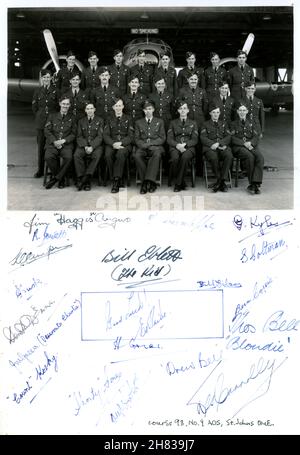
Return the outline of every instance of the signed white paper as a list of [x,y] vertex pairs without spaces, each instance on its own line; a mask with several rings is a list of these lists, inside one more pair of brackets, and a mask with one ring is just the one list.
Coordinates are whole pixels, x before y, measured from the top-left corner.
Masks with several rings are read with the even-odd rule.
[[8,213],[2,223],[4,250],[1,254],[3,290],[1,309],[1,434],[202,434],[243,433],[258,434],[299,433],[299,343],[300,317],[298,300],[299,262],[299,240],[294,212],[221,213],[184,212],[75,212],[71,213],[31,212]]

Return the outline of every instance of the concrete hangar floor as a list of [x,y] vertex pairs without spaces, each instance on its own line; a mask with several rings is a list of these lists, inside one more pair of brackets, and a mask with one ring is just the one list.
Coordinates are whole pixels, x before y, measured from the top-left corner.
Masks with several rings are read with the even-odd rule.
[[192,189],[190,177],[187,178],[188,188],[184,191],[173,193],[173,187],[168,187],[166,174],[163,178],[163,185],[153,194],[140,195],[135,180],[134,169],[131,178],[131,186],[120,190],[118,194],[110,194],[111,185],[109,181],[107,187],[99,186],[95,178],[91,191],[84,191],[78,192],[72,181],[69,187],[63,189],[53,188],[47,191],[43,186],[43,179],[34,179],[33,175],[37,167],[37,150],[34,121],[30,105],[15,103],[8,106],[7,171],[7,209],[12,210],[87,210],[91,211],[100,210],[178,210],[258,210],[293,209],[294,177],[293,154],[293,112],[282,109],[276,115],[270,111],[266,111],[266,129],[264,137],[261,142],[261,149],[265,158],[265,167],[276,167],[276,171],[265,170],[261,195],[251,195],[246,192],[247,178],[239,179],[237,189],[233,184],[227,193],[212,193],[212,190],[206,188],[205,182],[202,176],[196,176],[196,185]]

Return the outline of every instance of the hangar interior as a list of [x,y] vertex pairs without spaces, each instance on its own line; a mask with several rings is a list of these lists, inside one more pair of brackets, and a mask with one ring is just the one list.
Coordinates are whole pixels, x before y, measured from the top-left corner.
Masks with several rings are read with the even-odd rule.
[[[122,48],[133,39],[155,37],[167,43],[172,49],[176,68],[185,66],[185,51],[192,50],[197,54],[197,66],[207,67],[209,63],[209,52],[215,51],[223,58],[236,56],[237,50],[241,48],[250,32],[256,36],[248,58],[249,65],[253,67],[258,80],[281,84],[291,84],[293,77],[293,7],[197,7],[155,8],[13,8],[7,9],[8,31],[8,79],[37,79],[40,69],[49,57],[43,34],[44,29],[50,29],[54,37],[59,54],[64,56],[70,48],[75,51],[78,59],[87,66],[87,53],[92,50],[99,52],[100,64],[111,64],[113,48]],[[99,194],[109,193],[109,188],[99,187],[95,184],[90,192],[77,193],[75,187],[45,191],[40,180],[32,178],[36,167],[36,142],[33,116],[29,100],[12,100],[8,99],[8,154],[7,158],[8,172],[8,209],[56,210],[95,209]],[[260,146],[268,169],[278,169],[273,172],[265,171],[262,195],[251,197],[245,191],[245,182],[241,180],[238,188],[233,188],[227,193],[211,194],[205,187],[202,176],[197,176],[195,189],[190,187],[183,194],[202,194],[204,198],[204,209],[287,209],[293,207],[293,187],[294,177],[293,154],[293,120],[292,95],[289,103],[274,105],[274,109],[266,109],[266,131]],[[165,184],[157,191],[158,195],[170,195],[172,190]],[[134,182],[127,193],[136,196],[139,192]]]

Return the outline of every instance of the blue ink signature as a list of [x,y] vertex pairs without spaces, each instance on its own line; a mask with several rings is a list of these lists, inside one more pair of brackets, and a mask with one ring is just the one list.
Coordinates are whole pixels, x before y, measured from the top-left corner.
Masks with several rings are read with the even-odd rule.
[[248,251],[247,248],[243,248],[241,254],[240,260],[243,264],[249,261],[253,261],[254,262],[259,260],[263,257],[268,256],[274,253],[276,254],[269,259],[273,260],[276,256],[284,251],[283,248],[286,249],[288,247],[285,240],[282,239],[271,242],[264,240],[258,248],[256,244],[252,244],[251,251]]
[[293,319],[289,320],[289,321],[285,319],[285,314],[283,310],[279,310],[271,314],[268,318],[263,327],[263,332],[269,331],[273,332],[277,331],[281,332],[298,331],[298,325],[300,324],[300,320]]
[[232,282],[230,281],[226,278],[225,280],[219,279],[214,279],[205,281],[201,280],[196,282],[198,283],[200,288],[207,287],[211,289],[233,288],[240,288],[242,287],[241,283],[237,282]]
[[21,284],[15,285],[15,293],[17,298],[20,299],[24,298],[25,296],[28,301],[32,296],[32,292],[41,286],[43,286],[43,282],[38,278],[33,277],[31,281],[31,283],[25,285]]
[[49,245],[46,250],[47,251],[41,252],[43,253],[36,254],[31,251],[28,252],[23,250],[23,248],[20,248],[20,249],[16,256],[9,262],[12,266],[16,265],[20,266],[24,266],[30,264],[35,261],[47,257],[49,261],[51,255],[58,253],[64,250],[73,246],[72,244],[66,244],[68,245],[60,246],[55,246]]
[[[277,364],[276,360],[266,360],[261,356],[257,362],[251,364],[249,368],[249,373],[241,380],[233,384],[226,384],[225,374],[220,369],[222,361],[217,364],[202,383],[187,403],[187,405],[196,405],[197,414],[206,416],[213,407],[218,412],[220,406],[227,402],[236,392],[242,392],[239,401],[239,408],[233,412],[232,418],[236,416],[243,409],[252,402],[260,398],[268,392],[270,388],[273,375],[284,363],[288,359],[285,357],[281,363]],[[248,387],[253,384],[258,387],[253,391],[247,391]],[[251,394],[250,397],[243,397],[243,393],[247,394],[247,392]],[[202,390],[205,387],[210,391],[207,393]]]

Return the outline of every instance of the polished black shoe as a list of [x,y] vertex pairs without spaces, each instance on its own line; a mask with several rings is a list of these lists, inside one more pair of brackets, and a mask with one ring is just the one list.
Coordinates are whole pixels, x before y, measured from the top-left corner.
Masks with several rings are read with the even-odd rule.
[[64,180],[60,180],[58,184],[58,188],[61,189],[65,188],[65,184]]
[[228,192],[228,188],[226,184],[224,183],[226,182],[223,182],[221,183],[219,188],[221,192]]
[[115,179],[113,183],[112,190],[111,188],[111,193],[115,193],[119,192],[119,187],[120,187],[119,183],[119,179]]
[[91,183],[90,179],[87,179],[84,184],[83,189],[86,191],[90,191],[91,189]]
[[39,178],[44,176],[44,173],[40,171],[37,171],[34,175],[33,177],[35,178]]
[[156,184],[157,183],[151,182],[150,181],[150,185],[149,192],[151,193],[155,192],[157,187]]
[[255,185],[254,189],[254,193],[257,194],[261,194],[261,191],[259,187],[257,186],[259,185]]
[[220,182],[218,181],[216,182],[212,185],[212,191],[215,192],[219,191],[220,189]]
[[140,193],[141,194],[146,194],[147,192],[147,182],[144,181],[141,186]]
[[251,194],[254,194],[255,192],[255,186],[252,184],[251,184],[247,187],[247,191]]
[[181,183],[181,188],[182,190],[186,190],[187,186],[186,182],[184,180],[182,184]]
[[83,177],[78,179],[78,181],[77,185],[78,191],[81,191],[85,186],[88,181],[88,177],[87,176],[83,176]]
[[180,192],[182,188],[181,185],[175,184],[174,191],[175,192]]
[[51,178],[45,186],[46,189],[50,189],[56,184],[58,180],[55,178]]

